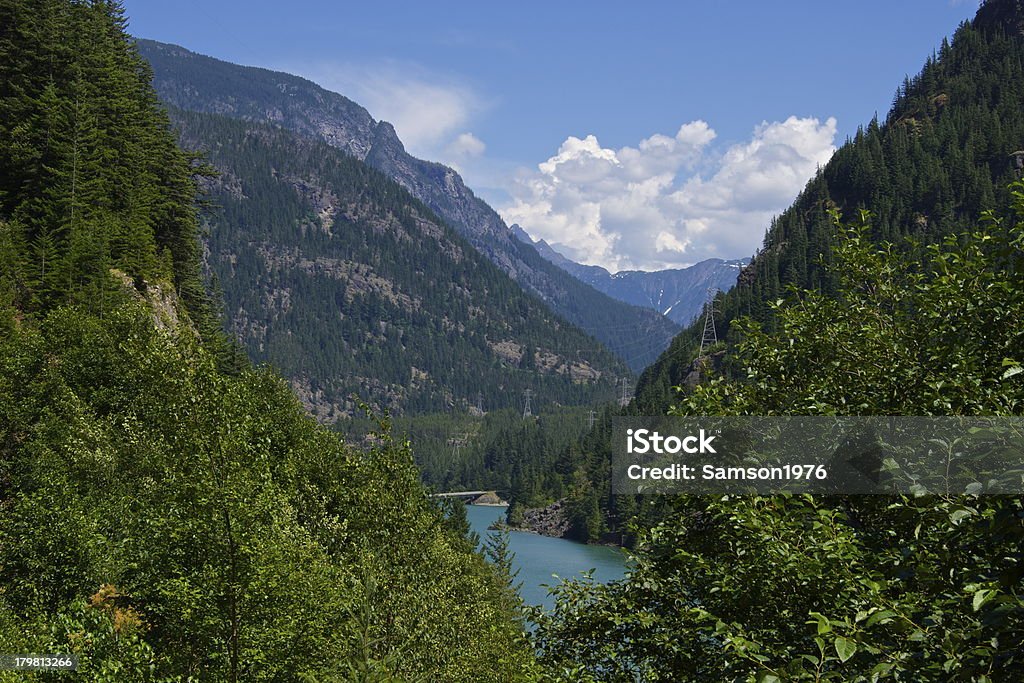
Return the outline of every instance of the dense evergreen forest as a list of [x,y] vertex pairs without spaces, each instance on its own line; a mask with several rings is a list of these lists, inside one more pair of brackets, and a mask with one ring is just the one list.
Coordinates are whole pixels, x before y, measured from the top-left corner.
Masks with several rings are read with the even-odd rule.
[[221,116],[174,110],[171,116],[185,148],[202,150],[219,175],[205,183],[212,208],[206,212],[208,263],[222,291],[230,327],[255,362],[270,362],[290,379],[303,401],[324,422],[360,413],[352,395],[393,414],[455,411],[464,413],[480,400],[491,409],[521,404],[524,390],[532,390],[536,404],[583,404],[612,399],[616,377],[631,375],[629,369],[596,340],[564,321],[522,289],[397,183],[360,161],[324,143],[282,129]]
[[112,267],[141,281],[147,278],[172,282],[195,319],[210,318],[198,270],[192,165],[166,134],[166,117],[158,108],[146,76],[148,72],[120,33],[121,27],[102,2],[80,7],[65,3],[51,3],[44,9],[5,1],[0,88],[0,124],[3,165],[0,169],[0,213],[4,221],[5,292],[7,303],[27,312],[40,312],[69,301],[102,316],[110,289],[117,287],[108,275]]
[[[538,506],[550,503],[564,495],[567,472],[560,462],[568,448],[587,431],[589,412],[586,408],[550,406],[525,419],[521,410],[509,409],[488,412],[484,415],[432,414],[394,419],[395,435],[406,436],[412,444],[415,460],[427,485],[439,491],[486,489],[496,491],[527,506]],[[373,421],[360,420],[346,426],[351,433],[360,434],[373,430]]]
[[[314,423],[282,380],[267,370],[251,370],[224,339],[200,277],[195,202],[198,167],[178,148],[149,83],[149,67],[137,54],[116,1],[0,0],[0,653],[78,654],[78,672],[27,674],[38,680],[138,681],[383,680],[521,680],[534,668],[506,571],[479,556],[426,496],[407,448],[382,428],[373,448],[358,451]],[[0,680],[25,680],[20,672],[0,671]]]

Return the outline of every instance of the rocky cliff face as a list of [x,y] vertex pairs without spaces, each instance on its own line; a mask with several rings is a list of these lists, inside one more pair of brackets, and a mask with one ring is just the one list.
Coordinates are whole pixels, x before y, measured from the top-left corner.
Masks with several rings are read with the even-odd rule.
[[378,124],[364,108],[345,97],[325,91],[306,80],[260,68],[238,66],[192,52],[176,45],[140,40],[137,47],[154,68],[154,87],[163,101],[185,110],[222,115],[249,121],[271,123],[321,140],[361,160],[369,154]]
[[639,371],[658,356],[679,327],[658,313],[618,301],[590,287],[541,257],[532,246],[518,241],[497,213],[467,187],[457,172],[441,164],[420,160],[408,154],[390,123],[375,120],[364,108],[339,94],[326,91],[310,81],[287,74],[232,64],[193,53],[178,46],[139,40],[140,53],[153,65],[155,89],[164,102],[185,110],[218,114],[256,122],[268,122],[329,144],[361,160],[396,181],[467,238],[469,242],[521,285],[568,321],[587,331]]
[[540,508],[527,508],[522,511],[521,520],[514,528],[556,538],[568,538],[571,524],[566,516],[564,501],[557,501],[548,506]]
[[426,204],[479,247],[494,241],[499,243],[507,239],[508,230],[499,216],[467,187],[457,172],[444,165],[415,158],[407,153],[393,126],[384,120],[377,124],[374,132],[373,141],[365,160],[367,164],[381,171],[404,187],[418,199]]

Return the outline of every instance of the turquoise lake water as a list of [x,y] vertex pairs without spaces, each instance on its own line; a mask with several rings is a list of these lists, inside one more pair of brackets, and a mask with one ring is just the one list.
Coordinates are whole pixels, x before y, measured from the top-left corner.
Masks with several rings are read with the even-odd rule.
[[[520,593],[526,603],[551,608],[552,602],[542,584],[554,585],[560,580],[552,575],[562,578],[570,578],[592,569],[596,580],[607,582],[624,576],[626,556],[623,551],[612,547],[588,545],[526,532],[512,531],[509,535],[509,548],[514,554],[514,565],[519,571],[516,581],[522,583]],[[472,529],[484,540],[489,532],[486,527],[505,515],[505,507],[467,506],[467,515]]]

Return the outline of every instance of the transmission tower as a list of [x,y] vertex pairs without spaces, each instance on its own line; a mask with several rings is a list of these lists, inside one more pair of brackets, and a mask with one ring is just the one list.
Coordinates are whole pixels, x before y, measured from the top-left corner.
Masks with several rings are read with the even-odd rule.
[[469,435],[467,434],[462,434],[448,439],[448,443],[452,446],[452,457],[453,461],[458,461],[462,447],[467,444]]
[[593,429],[596,413],[594,410],[590,410],[589,413],[588,424],[588,428]]
[[718,342],[717,333],[715,324],[716,304],[716,298],[718,291],[716,288],[708,288],[708,299],[705,309],[705,317],[704,328],[700,348],[698,355],[698,362],[706,358],[708,350]]
[[531,407],[531,402],[532,392],[529,388],[524,391],[524,403],[523,418],[525,419],[532,416]]
[[481,417],[484,413],[483,408],[483,397],[481,392],[478,392],[476,399],[476,408],[477,412]]
[[628,388],[629,382],[628,378],[624,377],[621,381],[622,385],[622,392],[621,397],[619,401],[619,406],[624,407],[629,404]]

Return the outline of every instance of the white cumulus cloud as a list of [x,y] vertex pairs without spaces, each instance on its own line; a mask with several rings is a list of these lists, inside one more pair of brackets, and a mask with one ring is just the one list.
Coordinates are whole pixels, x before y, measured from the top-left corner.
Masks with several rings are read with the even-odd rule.
[[656,269],[685,266],[709,257],[737,258],[750,255],[759,246],[771,218],[788,206],[820,165],[825,164],[835,150],[836,120],[792,117],[780,122],[764,122],[753,129],[750,139],[716,153],[712,146],[717,134],[704,120],[684,124],[674,136],[655,134],[641,141],[636,147],[604,148],[594,135],[567,138],[555,155],[538,165],[535,171],[520,171],[510,193],[513,199],[500,210],[507,222],[518,223],[534,237],[544,239],[574,260],[603,266],[613,271],[628,269]]

